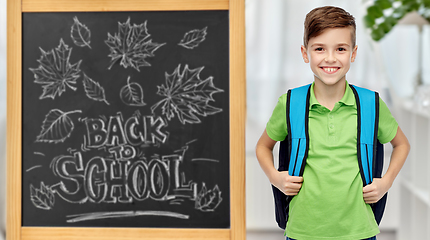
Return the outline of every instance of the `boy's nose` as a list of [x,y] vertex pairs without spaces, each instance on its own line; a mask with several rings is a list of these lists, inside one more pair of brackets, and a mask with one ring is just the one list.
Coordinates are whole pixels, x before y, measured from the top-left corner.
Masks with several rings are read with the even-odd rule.
[[337,60],[335,56],[333,55],[335,54],[327,54],[327,55],[324,60],[326,61],[324,62],[336,62]]

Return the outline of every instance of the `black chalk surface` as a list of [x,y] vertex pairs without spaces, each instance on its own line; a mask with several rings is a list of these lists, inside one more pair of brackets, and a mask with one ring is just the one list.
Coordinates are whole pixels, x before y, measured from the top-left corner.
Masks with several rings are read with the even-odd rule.
[[22,169],[22,226],[95,227],[230,228],[229,112],[229,11],[152,11],[141,12],[23,13],[23,73]]

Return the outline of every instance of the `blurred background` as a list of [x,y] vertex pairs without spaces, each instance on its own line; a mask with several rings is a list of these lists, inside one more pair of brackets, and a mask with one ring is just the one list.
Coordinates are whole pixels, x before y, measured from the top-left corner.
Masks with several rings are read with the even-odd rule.
[[[254,148],[277,102],[278,97],[291,88],[313,82],[313,75],[308,64],[303,63],[299,48],[303,43],[303,23],[306,14],[315,7],[330,5],[341,7],[356,17],[358,54],[347,76],[348,82],[380,92],[381,97],[387,104],[411,143],[412,149],[406,164],[390,191],[386,211],[380,226],[381,232],[377,239],[411,239],[415,240],[430,239],[430,153],[429,149],[430,143],[430,29],[428,23],[430,5],[427,1],[403,0],[352,1],[328,0],[289,1],[285,0],[246,0],[247,79],[247,126],[246,130],[247,172],[247,219],[248,239],[284,239],[274,220],[274,208],[271,188],[268,179],[260,168],[254,152]],[[385,144],[386,166],[389,164],[389,157],[392,150],[390,144]],[[277,160],[277,152],[275,151],[275,163]]]
[[[430,14],[429,0],[378,0],[374,1],[332,0],[309,0],[305,1],[287,0],[246,0],[247,96],[246,151],[246,198],[248,239],[284,239],[282,232],[277,226],[274,216],[273,200],[270,183],[259,166],[254,153],[255,144],[263,131],[279,96],[291,88],[313,82],[313,76],[308,65],[303,62],[300,52],[303,36],[303,22],[306,14],[315,7],[330,5],[342,7],[356,17],[358,54],[347,76],[347,82],[377,91],[387,104],[411,143],[412,150],[402,171],[391,189],[385,215],[380,226],[382,233],[380,239],[395,239],[430,240],[430,143],[430,28],[426,19]],[[6,0],[0,0],[0,167],[0,205],[0,239],[5,237],[6,167]],[[391,147],[386,145],[386,167],[388,165]]]

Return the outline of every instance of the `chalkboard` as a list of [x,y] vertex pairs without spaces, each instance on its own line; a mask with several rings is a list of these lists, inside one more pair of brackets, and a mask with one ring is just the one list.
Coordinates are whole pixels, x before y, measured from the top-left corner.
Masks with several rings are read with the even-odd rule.
[[212,11],[78,12],[31,12],[22,14],[22,226],[92,227],[230,228],[230,165],[229,12],[224,10]]

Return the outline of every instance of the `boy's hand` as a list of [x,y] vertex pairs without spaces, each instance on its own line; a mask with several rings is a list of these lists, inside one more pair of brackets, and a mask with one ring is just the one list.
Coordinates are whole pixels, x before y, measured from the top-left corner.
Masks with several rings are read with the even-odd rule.
[[385,194],[389,189],[391,187],[390,184],[386,183],[382,178],[374,178],[372,183],[364,187],[363,188],[363,197],[365,202],[369,204],[378,202]]
[[276,174],[273,178],[272,184],[276,187],[282,192],[286,195],[292,196],[297,195],[302,186],[303,181],[303,177],[291,176],[289,175],[288,171],[281,171]]

